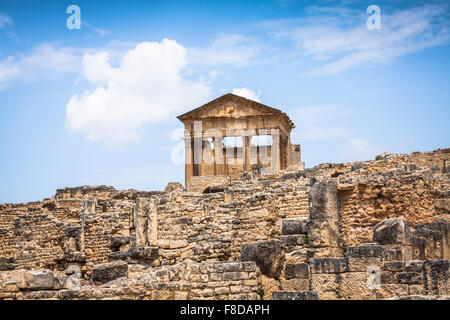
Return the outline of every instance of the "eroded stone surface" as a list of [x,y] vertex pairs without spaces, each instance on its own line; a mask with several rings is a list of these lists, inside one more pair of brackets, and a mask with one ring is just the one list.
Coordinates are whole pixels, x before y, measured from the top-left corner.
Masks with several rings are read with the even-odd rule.
[[389,244],[409,244],[411,241],[411,236],[409,223],[407,220],[400,218],[392,218],[383,221],[376,225],[373,230],[373,241],[384,245]]
[[280,241],[271,241],[267,242],[262,242],[252,243],[244,245],[241,256],[240,261],[255,261],[262,273],[273,278],[277,278],[281,273],[284,260],[284,252]]
[[126,262],[122,262],[116,261],[118,262],[114,262],[96,265],[93,268],[92,278],[94,282],[99,283],[105,283],[121,277],[126,277],[128,273],[128,265]]

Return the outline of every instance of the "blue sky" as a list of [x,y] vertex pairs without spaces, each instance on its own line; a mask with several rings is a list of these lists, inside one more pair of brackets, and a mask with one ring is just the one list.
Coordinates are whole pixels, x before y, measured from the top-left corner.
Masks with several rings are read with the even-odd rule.
[[[58,187],[107,184],[120,189],[160,190],[170,181],[184,182],[184,165],[172,159],[180,143],[178,133],[182,126],[175,116],[228,92],[236,92],[287,112],[296,125],[291,140],[302,145],[302,157],[308,167],[325,162],[340,162],[370,159],[382,152],[403,153],[449,147],[450,13],[448,1],[190,1],[9,1],[0,0],[0,203],[32,201],[52,196]],[[74,3],[81,9],[81,29],[68,30],[66,8]],[[366,25],[368,5],[378,5],[381,10],[381,29],[369,30]]]

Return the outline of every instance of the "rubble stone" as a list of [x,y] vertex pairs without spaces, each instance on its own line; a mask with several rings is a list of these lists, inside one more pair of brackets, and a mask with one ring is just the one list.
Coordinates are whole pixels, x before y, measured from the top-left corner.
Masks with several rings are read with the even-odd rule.
[[282,249],[282,245],[280,241],[269,241],[267,242],[260,242],[252,243],[244,245],[242,251],[240,259],[242,261],[255,261],[262,273],[266,275],[271,277],[276,278],[281,274],[284,257],[284,250]]
[[99,283],[105,283],[121,277],[126,277],[128,273],[128,264],[125,262],[113,262],[109,263],[95,265],[93,268],[92,278],[94,282]]

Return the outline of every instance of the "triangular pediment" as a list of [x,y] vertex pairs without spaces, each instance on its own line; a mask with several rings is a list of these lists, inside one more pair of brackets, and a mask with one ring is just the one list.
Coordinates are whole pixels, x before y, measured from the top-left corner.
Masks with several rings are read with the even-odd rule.
[[177,117],[180,121],[201,119],[213,117],[222,117],[237,118],[251,116],[275,114],[283,114],[280,110],[270,107],[249,99],[229,93],[211,101],[195,109]]

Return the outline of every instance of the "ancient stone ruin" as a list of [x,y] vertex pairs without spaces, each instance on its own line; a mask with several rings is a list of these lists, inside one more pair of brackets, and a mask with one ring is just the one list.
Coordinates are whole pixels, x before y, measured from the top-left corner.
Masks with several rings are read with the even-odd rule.
[[[107,186],[67,188],[58,190],[53,197],[39,202],[0,205],[0,299],[334,299],[448,299],[450,295],[450,169],[450,149],[439,149],[432,152],[405,154],[382,154],[374,160],[351,163],[323,164],[306,170],[300,160],[299,147],[290,144],[289,133],[292,125],[284,114],[230,95],[206,107],[179,117],[188,128],[198,119],[222,129],[227,127],[232,113],[238,123],[247,123],[250,129],[270,129],[282,123],[285,127],[280,131],[278,152],[283,160],[271,174],[251,174],[249,136],[243,135],[244,160],[238,170],[232,169],[230,163],[186,164],[186,190],[180,183],[170,183],[164,191],[117,190]],[[186,148],[191,148],[196,136],[186,136]],[[226,155],[219,142],[213,145],[219,154]],[[209,177],[198,184],[192,183],[196,177]],[[257,122],[269,112],[271,121]],[[242,102],[250,109],[240,110]],[[221,114],[208,115],[214,110]],[[233,157],[239,154],[234,147]]]
[[[209,184],[220,184],[225,182],[230,178],[235,178],[245,175],[262,175],[272,176],[292,165],[303,165],[301,161],[300,146],[291,144],[290,133],[295,126],[286,114],[279,110],[233,94],[226,94],[202,106],[177,117],[184,124],[185,132],[184,138],[185,144],[185,172],[186,188],[190,191],[201,191]],[[229,139],[236,143],[229,145],[223,145]],[[271,140],[270,144],[264,144],[259,140]]]

